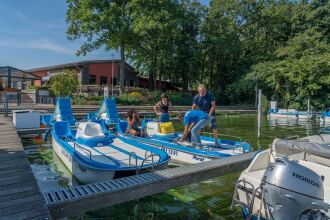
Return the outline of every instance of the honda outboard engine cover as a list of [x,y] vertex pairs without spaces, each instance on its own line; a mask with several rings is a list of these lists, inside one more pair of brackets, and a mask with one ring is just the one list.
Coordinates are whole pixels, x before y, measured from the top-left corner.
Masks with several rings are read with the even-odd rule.
[[297,163],[284,158],[277,158],[274,163],[271,163],[264,175],[261,186],[265,204],[266,210],[269,214],[268,218],[271,219],[281,220],[288,219],[299,219],[304,211],[317,209],[324,204],[323,200],[324,196],[323,182],[321,177],[313,171]]

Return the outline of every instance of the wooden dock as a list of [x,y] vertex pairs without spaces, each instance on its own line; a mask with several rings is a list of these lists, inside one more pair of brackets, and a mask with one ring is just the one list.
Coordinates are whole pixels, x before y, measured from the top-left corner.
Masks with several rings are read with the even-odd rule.
[[43,196],[38,186],[29,163],[26,156],[20,139],[10,117],[6,118],[0,115],[0,219],[6,219],[10,220],[15,219],[51,219],[50,214]]
[[118,204],[148,196],[159,193],[164,192],[173,188],[190,184],[231,173],[240,171],[246,168],[255,156],[256,152],[252,152],[236,156],[204,162],[197,164],[189,165],[177,168],[168,169],[160,171],[128,177],[69,188],[55,191],[44,192],[44,196],[52,216],[54,219],[73,216],[82,214],[88,211],[99,209],[104,207]]

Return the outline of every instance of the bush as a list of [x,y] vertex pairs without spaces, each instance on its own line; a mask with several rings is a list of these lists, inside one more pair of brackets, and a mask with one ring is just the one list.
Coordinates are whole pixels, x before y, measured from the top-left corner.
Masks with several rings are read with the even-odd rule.
[[70,96],[75,93],[76,93],[78,86],[78,82],[77,75],[75,72],[68,70],[66,70],[61,73],[52,77],[51,80],[51,85],[50,89],[55,95],[60,96]]
[[137,92],[132,92],[134,93],[126,93],[120,94],[120,95],[116,97],[117,104],[128,105],[138,105],[145,104],[144,101],[142,94],[139,94],[138,96]]
[[[133,92],[123,93],[117,96],[116,95],[116,100],[117,104],[122,105],[153,105],[157,103],[161,98],[161,92],[159,91],[141,92],[135,91]],[[177,92],[168,94],[171,102],[174,105],[192,105],[193,96],[189,93],[180,92]],[[73,98],[73,104],[84,105],[100,105],[103,99],[103,96],[90,96],[86,97],[82,96],[75,96],[75,98]]]
[[169,94],[170,100],[173,105],[192,105],[193,101],[193,97],[192,94],[188,93],[184,93],[180,92],[181,93],[171,93]]

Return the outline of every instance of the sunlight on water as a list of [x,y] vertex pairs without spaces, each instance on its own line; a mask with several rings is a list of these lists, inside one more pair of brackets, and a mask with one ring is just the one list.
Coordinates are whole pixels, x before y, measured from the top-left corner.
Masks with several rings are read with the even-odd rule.
[[[87,213],[83,216],[76,217],[73,219],[178,219],[241,219],[241,214],[239,209],[233,210],[230,209],[234,185],[240,173],[232,174],[183,187],[172,189],[167,192],[119,205]],[[222,115],[217,121],[222,134],[237,136],[250,143],[254,149],[263,149],[267,148],[274,138],[283,138],[296,135],[302,137],[316,134],[319,129],[319,122],[308,123],[303,121],[281,119],[270,121],[263,117],[262,130],[262,137],[259,141],[256,136],[257,132],[257,126],[256,115]],[[59,159],[52,151],[51,144],[42,142],[38,137],[22,138],[23,144],[39,184],[42,190],[51,190],[78,184]],[[183,126],[180,124],[176,124],[176,130],[182,130]],[[181,164],[170,164],[171,167],[182,166]]]

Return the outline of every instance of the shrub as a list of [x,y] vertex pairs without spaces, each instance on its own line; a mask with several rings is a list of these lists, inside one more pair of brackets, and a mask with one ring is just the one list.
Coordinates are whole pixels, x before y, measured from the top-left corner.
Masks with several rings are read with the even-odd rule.
[[180,92],[181,93],[170,93],[169,96],[170,100],[173,105],[192,105],[193,99],[193,98],[192,94],[188,93],[184,93]]
[[139,105],[144,104],[143,99],[143,98],[142,94],[138,95],[134,91],[134,94],[129,93],[125,93],[121,94],[120,95],[116,97],[117,104],[128,105]]
[[51,80],[51,85],[50,89],[55,95],[62,96],[70,96],[76,92],[78,87],[78,83],[77,74],[72,71],[67,70],[65,71],[52,77]]

